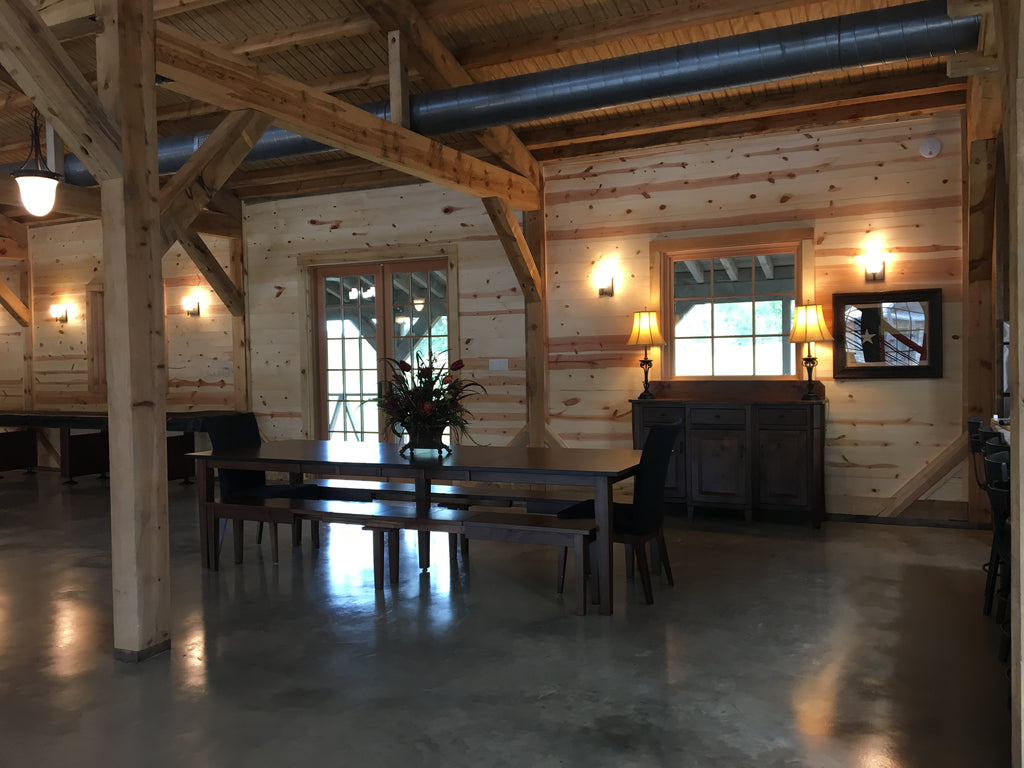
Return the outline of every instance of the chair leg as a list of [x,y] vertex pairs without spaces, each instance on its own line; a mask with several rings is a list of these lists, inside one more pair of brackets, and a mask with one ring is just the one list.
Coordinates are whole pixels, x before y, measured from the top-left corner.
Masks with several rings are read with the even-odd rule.
[[389,560],[389,568],[390,584],[397,584],[399,581],[399,531],[396,529],[390,529],[386,532],[388,537],[387,541]]
[[374,586],[376,590],[382,591],[384,587],[383,580],[384,550],[384,531],[380,529],[372,528],[373,549]]
[[567,555],[567,547],[560,547],[559,551],[557,569],[557,594],[563,594],[564,586]]
[[450,532],[448,537],[448,541],[450,562],[452,566],[457,566],[459,546],[458,540],[459,534],[454,532]]
[[292,543],[293,547],[297,547],[301,545],[302,527],[302,518],[295,518],[292,527]]
[[650,571],[647,559],[646,549],[644,545],[638,545],[633,548],[643,587],[646,603],[649,605],[654,602]]
[[661,564],[662,564],[668,585],[674,586],[674,581],[669,560],[668,552],[663,530],[659,530],[656,535],[657,547]]
[[425,570],[429,568],[430,560],[430,531],[418,531],[419,564],[421,569]]
[[997,553],[995,540],[993,539],[990,555],[987,567],[987,574],[984,594],[983,615],[991,615],[995,592],[999,567],[999,558]]
[[242,520],[233,520],[233,535],[235,564],[241,564],[243,561],[243,533],[244,529]]
[[634,561],[633,546],[628,543],[624,543],[625,555],[625,568],[627,581],[631,581],[635,579],[634,566]]
[[257,529],[257,543],[259,546],[262,542],[262,540],[264,525],[263,521],[259,521]]
[[469,538],[464,535],[465,534],[460,534],[459,536],[461,544],[461,549],[463,557],[468,557],[469,553]]
[[276,565],[279,561],[279,546],[278,529],[276,523],[272,522],[268,523],[269,529],[269,535],[271,546],[272,562]]

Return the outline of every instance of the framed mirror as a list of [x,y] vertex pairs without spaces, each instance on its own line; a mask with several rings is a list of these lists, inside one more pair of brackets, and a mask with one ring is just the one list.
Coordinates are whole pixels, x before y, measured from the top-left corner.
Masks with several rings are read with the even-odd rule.
[[941,289],[929,289],[876,293],[833,294],[834,332],[833,378],[838,379],[863,378],[942,378]]

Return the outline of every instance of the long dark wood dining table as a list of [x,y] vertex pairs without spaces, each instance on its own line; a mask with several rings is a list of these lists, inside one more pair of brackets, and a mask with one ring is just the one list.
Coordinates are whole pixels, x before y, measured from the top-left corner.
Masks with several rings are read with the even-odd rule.
[[214,470],[218,468],[252,470],[289,473],[295,479],[302,475],[341,477],[411,478],[415,483],[416,508],[427,515],[431,502],[431,484],[438,480],[447,483],[462,481],[540,485],[586,486],[593,489],[597,530],[596,542],[601,614],[611,614],[613,610],[612,586],[612,488],[615,483],[635,475],[638,470],[641,452],[633,449],[461,446],[453,446],[450,453],[440,456],[434,451],[419,450],[402,455],[397,444],[293,439],[267,442],[255,447],[195,453],[197,489],[204,564],[210,563],[210,549],[214,544],[216,513],[214,489]]

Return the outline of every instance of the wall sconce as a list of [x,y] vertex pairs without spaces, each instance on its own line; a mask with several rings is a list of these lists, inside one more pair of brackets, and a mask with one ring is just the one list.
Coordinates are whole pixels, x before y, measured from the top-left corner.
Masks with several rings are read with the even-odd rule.
[[865,282],[885,282],[885,260],[878,259],[864,262],[865,274]]
[[18,185],[22,204],[32,216],[45,216],[52,211],[55,200],[56,187],[62,176],[50,170],[42,156],[39,134],[39,110],[33,110],[31,144],[29,156],[19,169],[10,174]]
[[190,317],[199,317],[201,313],[201,302],[198,296],[190,295],[183,298],[182,305],[186,315]]
[[613,297],[615,276],[621,276],[622,271],[619,262],[619,256],[613,253],[602,256],[595,264],[591,276],[591,283],[596,288],[599,297]]
[[643,390],[637,399],[651,399],[655,396],[649,391],[649,372],[653,364],[648,355],[648,346],[662,346],[666,343],[660,332],[658,325],[657,312],[644,310],[635,312],[633,318],[633,329],[627,342],[628,346],[644,346],[644,355],[640,362],[640,366],[644,373],[644,383]]
[[49,307],[50,316],[60,324],[66,324],[69,319],[69,314],[68,305],[64,304],[54,304]]
[[599,286],[598,291],[598,297],[614,297],[614,277],[608,277],[606,285]]
[[818,400],[822,399],[813,391],[813,370],[817,363],[817,359],[814,354],[814,343],[821,341],[832,341],[833,339],[824,321],[822,305],[818,304],[797,306],[795,312],[793,326],[789,339],[790,343],[803,343],[807,345],[806,355],[803,359],[803,364],[807,371],[807,390],[801,400]]

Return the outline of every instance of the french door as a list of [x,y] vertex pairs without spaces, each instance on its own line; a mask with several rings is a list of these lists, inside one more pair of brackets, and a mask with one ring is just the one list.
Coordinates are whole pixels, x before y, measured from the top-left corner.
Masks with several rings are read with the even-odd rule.
[[378,265],[351,265],[319,268],[315,273],[318,385],[316,403],[316,432],[319,439],[374,442],[392,438],[383,433],[375,400],[382,389],[386,369],[382,358],[389,357],[415,365],[418,359],[427,360],[431,354],[446,363],[449,349],[449,301],[447,259],[404,261]]

